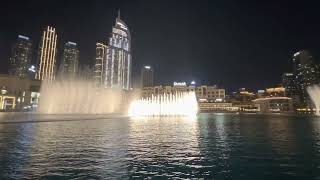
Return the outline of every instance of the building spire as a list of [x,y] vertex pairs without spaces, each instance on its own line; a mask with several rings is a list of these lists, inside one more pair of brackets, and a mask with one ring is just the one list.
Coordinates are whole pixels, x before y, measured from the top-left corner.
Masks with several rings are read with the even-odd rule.
[[118,17],[120,20],[120,7],[118,10]]

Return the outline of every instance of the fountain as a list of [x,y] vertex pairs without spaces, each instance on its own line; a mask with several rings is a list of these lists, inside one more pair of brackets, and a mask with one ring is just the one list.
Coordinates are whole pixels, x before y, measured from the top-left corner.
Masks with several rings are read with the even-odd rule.
[[315,85],[313,86],[309,86],[307,89],[307,91],[316,108],[316,115],[319,116],[320,116],[320,87],[319,85]]
[[67,79],[65,80],[55,80],[54,82],[50,83],[43,82],[40,92],[41,96],[38,109],[38,112],[42,114],[106,114],[118,112],[120,107],[121,97],[120,91],[112,90],[113,89],[97,88],[95,87],[94,83],[88,80],[72,79]]
[[143,98],[132,102],[129,108],[129,116],[193,116],[197,114],[198,110],[198,106],[195,93],[193,92],[178,92],[180,93],[163,94],[155,96],[148,98]]

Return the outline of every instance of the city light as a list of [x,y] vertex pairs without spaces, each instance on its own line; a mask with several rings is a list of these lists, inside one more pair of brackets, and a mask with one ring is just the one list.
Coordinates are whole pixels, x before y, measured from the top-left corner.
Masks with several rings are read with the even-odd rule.
[[186,82],[174,82],[173,85],[176,86],[186,86]]
[[21,35],[18,35],[18,38],[25,39],[25,40],[29,40],[29,38],[25,36]]
[[35,66],[33,65],[32,64],[30,68],[27,69],[32,72],[36,72]]

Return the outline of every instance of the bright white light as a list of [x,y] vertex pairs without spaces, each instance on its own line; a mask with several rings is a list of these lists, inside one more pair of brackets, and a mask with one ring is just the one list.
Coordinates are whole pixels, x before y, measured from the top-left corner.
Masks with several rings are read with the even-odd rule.
[[152,67],[148,66],[143,66],[147,69],[150,69]]
[[195,81],[191,81],[191,85],[195,85],[197,83]]
[[29,40],[29,38],[25,36],[21,35],[18,35],[18,38],[25,39],[25,40]]
[[77,44],[73,42],[70,42],[69,40],[68,44],[76,46]]
[[139,100],[136,100],[132,102],[129,108],[129,113],[128,111],[129,116],[195,116],[198,111],[198,106],[195,93],[193,92],[183,92],[179,93],[171,94],[166,94],[154,96],[150,98],[143,98]]
[[32,65],[31,66],[28,70],[32,72],[36,72],[35,67],[36,66]]
[[298,56],[300,53],[301,52],[298,52],[294,53],[294,56]]
[[174,82],[173,85],[176,86],[186,86],[186,82]]

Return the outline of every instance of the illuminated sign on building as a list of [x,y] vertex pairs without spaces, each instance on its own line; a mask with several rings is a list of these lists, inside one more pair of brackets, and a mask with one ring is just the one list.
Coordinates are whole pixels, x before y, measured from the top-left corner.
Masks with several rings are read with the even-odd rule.
[[175,82],[174,81],[173,86],[186,86],[186,82]]

